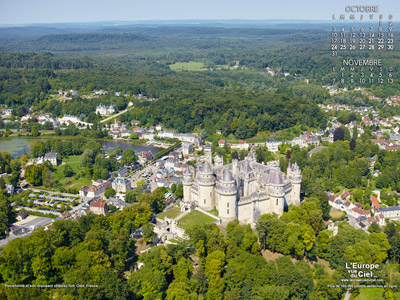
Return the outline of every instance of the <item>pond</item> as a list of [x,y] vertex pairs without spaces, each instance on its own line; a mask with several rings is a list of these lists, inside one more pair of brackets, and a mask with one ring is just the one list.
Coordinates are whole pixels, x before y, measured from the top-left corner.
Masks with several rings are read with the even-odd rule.
[[[38,141],[46,141],[46,138],[34,138],[14,137],[8,138],[0,139],[0,152],[9,152],[13,157],[17,157],[21,156],[24,152],[29,153],[30,146]],[[106,153],[114,149],[119,146],[124,150],[130,148],[137,152],[144,151],[150,151],[154,155],[161,151],[163,149],[155,147],[144,145],[134,145],[128,142],[111,140],[95,140],[102,145]]]

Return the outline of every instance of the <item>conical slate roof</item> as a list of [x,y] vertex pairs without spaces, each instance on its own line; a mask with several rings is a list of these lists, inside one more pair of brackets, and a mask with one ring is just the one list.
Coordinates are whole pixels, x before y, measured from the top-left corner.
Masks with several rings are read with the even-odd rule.
[[273,184],[282,184],[283,182],[281,177],[278,171],[275,170],[271,170],[270,175],[270,183]]
[[204,173],[208,174],[212,173],[212,170],[210,164],[206,161],[205,161],[201,168],[201,172]]
[[223,177],[222,181],[225,182],[234,182],[234,179],[229,169],[226,167],[225,169],[224,167],[223,173]]
[[184,175],[191,175],[190,169],[188,165],[187,164],[185,171],[184,170]]

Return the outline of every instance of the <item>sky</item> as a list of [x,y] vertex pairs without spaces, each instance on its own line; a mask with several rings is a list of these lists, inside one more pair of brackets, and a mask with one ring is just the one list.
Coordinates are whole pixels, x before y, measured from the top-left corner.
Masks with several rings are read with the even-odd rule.
[[276,19],[289,20],[330,20],[333,14],[343,13],[346,5],[379,5],[381,11],[385,17],[390,13],[394,15],[396,21],[400,18],[400,0],[359,0],[355,1],[351,0],[195,0],[68,0],[0,0],[0,25],[14,25],[44,23],[85,22],[110,21],[133,21],[156,20],[235,19],[258,20]]

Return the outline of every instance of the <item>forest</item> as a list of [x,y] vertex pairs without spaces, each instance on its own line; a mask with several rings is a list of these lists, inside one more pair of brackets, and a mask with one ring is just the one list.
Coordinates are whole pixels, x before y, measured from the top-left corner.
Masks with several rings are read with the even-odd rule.
[[[216,225],[197,225],[188,230],[189,239],[181,241],[175,245],[159,246],[137,257],[134,242],[129,235],[143,225],[145,239],[152,240],[152,225],[148,225],[152,214],[163,209],[161,205],[164,191],[160,189],[151,194],[142,194],[137,197],[138,203],[112,215],[98,216],[91,214],[79,218],[76,222],[69,220],[55,222],[50,230],[39,229],[29,237],[12,241],[0,253],[0,282],[6,284],[51,285],[46,288],[9,288],[0,290],[2,297],[13,299],[53,298],[58,299],[157,299],[321,299],[340,299],[347,289],[341,288],[329,288],[328,285],[341,285],[341,279],[350,276],[343,266],[346,261],[362,263],[376,263],[381,265],[376,275],[388,284],[399,286],[400,276],[395,272],[400,256],[400,227],[394,223],[390,223],[383,229],[367,234],[344,223],[340,224],[338,235],[332,236],[325,228],[320,201],[316,198],[305,199],[299,207],[293,206],[279,218],[275,215],[262,215],[256,225],[256,232],[248,225],[239,225],[237,221],[230,222],[223,233]],[[391,297],[398,293],[398,288],[381,290],[382,296]],[[138,260],[143,264],[139,269],[133,270],[133,263]],[[270,251],[280,253],[277,258],[267,258]],[[354,295],[359,294],[356,288]]]
[[[264,132],[274,132],[292,127],[297,124],[317,129],[325,127],[325,117],[314,104],[337,102],[321,86],[330,83],[332,76],[331,70],[340,59],[332,61],[329,51],[329,28],[309,25],[294,29],[287,26],[268,28],[258,28],[246,27],[240,28],[201,26],[131,26],[111,27],[84,32],[80,29],[64,29],[69,33],[61,33],[62,29],[54,30],[55,34],[46,34],[46,29],[39,37],[36,30],[28,27],[24,38],[13,39],[6,33],[12,29],[0,29],[0,40],[3,45],[0,51],[0,104],[21,110],[28,107],[38,111],[52,110],[56,115],[69,114],[82,115],[89,123],[97,119],[91,111],[102,101],[108,104],[111,100],[118,104],[118,109],[123,109],[126,101],[108,96],[87,101],[77,97],[62,103],[49,96],[61,89],[67,90],[74,89],[83,94],[101,88],[109,90],[111,95],[118,91],[132,95],[138,94],[158,98],[157,102],[139,104],[135,110],[123,117],[126,122],[137,118],[143,125],[154,125],[161,122],[167,128],[172,128],[182,132],[223,130],[224,136],[232,135],[237,139],[247,139]],[[393,96],[400,85],[396,78],[394,84],[370,86],[370,91],[381,97]],[[197,61],[205,66],[202,71],[181,70],[171,70],[171,64]],[[391,64],[395,73],[399,68],[398,51],[383,53],[384,61]],[[273,77],[265,71],[267,67],[272,68],[276,73]],[[353,103],[365,103],[356,97]],[[285,71],[290,76],[282,76]],[[369,57],[365,52],[362,57]],[[306,84],[303,79],[310,79]]]

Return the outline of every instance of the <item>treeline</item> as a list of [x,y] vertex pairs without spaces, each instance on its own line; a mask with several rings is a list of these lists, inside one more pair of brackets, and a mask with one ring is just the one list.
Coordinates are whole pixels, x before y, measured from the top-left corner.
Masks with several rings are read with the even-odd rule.
[[173,128],[180,132],[192,132],[196,126],[204,129],[212,134],[216,130],[222,130],[224,137],[232,133],[237,139],[244,139],[252,137],[262,131],[275,131],[285,129],[300,124],[315,128],[324,127],[326,123],[325,117],[318,107],[310,101],[296,96],[290,97],[284,94],[246,92],[242,91],[229,92],[219,91],[209,91],[201,94],[197,93],[188,93],[161,97],[157,102],[141,107],[130,114],[131,118],[140,120],[142,124],[156,124],[161,122],[166,128]]
[[66,69],[76,69],[89,68],[93,67],[92,61],[88,59],[70,58],[55,56],[50,53],[41,54],[31,53],[4,53],[0,55],[0,67],[9,68],[39,69],[49,69],[53,70]]
[[150,37],[141,34],[129,33],[73,33],[69,34],[56,34],[48,35],[40,37],[37,41],[40,43],[44,42],[47,43],[66,43],[70,42],[75,44],[84,43],[82,44],[91,43],[106,43],[121,43],[141,41],[145,41],[150,40]]

